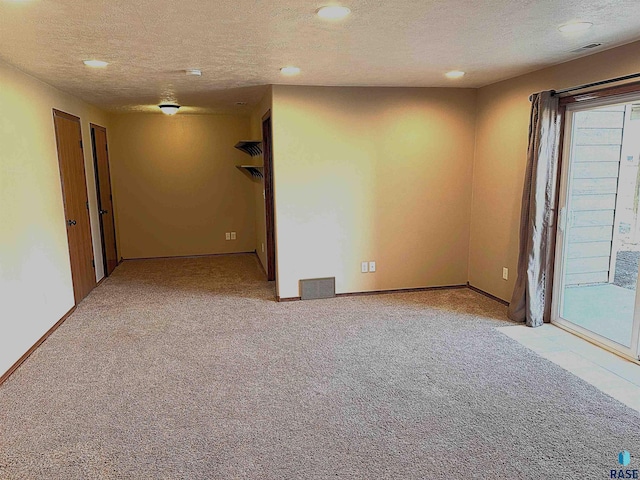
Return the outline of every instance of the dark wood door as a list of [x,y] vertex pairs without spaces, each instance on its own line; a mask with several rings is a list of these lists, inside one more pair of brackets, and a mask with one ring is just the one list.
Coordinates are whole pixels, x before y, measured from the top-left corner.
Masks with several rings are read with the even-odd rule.
[[267,276],[269,281],[276,280],[276,256],[275,239],[274,206],[273,173],[272,134],[271,112],[269,111],[263,118],[262,128],[263,146],[265,199],[267,250]]
[[75,303],[77,304],[96,286],[96,279],[93,260],[93,253],[89,214],[80,119],[67,113],[54,110],[54,121],[63,197],[71,266]]
[[105,128],[97,125],[91,124],[91,133],[93,144],[93,153],[94,157],[98,203],[102,242],[104,270],[106,276],[110,275],[116,267],[118,263],[116,242],[115,223],[113,211],[107,139],[107,133]]

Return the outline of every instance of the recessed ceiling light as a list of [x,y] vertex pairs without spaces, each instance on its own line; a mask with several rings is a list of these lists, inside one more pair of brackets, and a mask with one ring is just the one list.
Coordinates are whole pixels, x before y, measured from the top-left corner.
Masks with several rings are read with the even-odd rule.
[[457,79],[462,78],[465,74],[465,72],[457,70],[453,70],[453,71],[448,72],[444,75],[447,77],[451,79]]
[[573,22],[562,25],[558,28],[561,32],[566,33],[572,33],[584,31],[592,27],[594,25],[589,22]]
[[84,60],[83,63],[87,66],[97,68],[102,68],[107,66],[109,62],[98,60],[92,59],[90,60]]
[[336,20],[337,19],[342,19],[348,16],[352,11],[347,7],[335,5],[330,5],[319,8],[316,13],[320,17],[324,19]]
[[301,71],[300,68],[293,66],[285,66],[287,67],[282,67],[280,70],[283,75],[290,76],[298,75]]
[[199,69],[188,69],[184,71],[187,76],[200,76],[202,75],[202,71]]
[[179,105],[171,104],[162,104],[158,106],[164,114],[169,115],[175,115],[181,107]]

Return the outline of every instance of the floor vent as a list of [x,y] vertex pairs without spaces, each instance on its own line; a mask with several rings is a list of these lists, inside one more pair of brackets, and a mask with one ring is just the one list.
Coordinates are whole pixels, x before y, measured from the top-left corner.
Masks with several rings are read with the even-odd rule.
[[301,300],[305,300],[331,298],[335,297],[335,277],[331,277],[329,278],[309,279],[301,280],[300,281]]

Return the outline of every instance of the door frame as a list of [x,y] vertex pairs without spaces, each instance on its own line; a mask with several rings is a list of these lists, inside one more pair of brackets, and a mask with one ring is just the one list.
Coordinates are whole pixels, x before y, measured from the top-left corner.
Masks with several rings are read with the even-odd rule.
[[586,339],[618,354],[637,362],[640,358],[640,284],[636,291],[631,347],[627,347],[580,326],[561,317],[562,305],[562,291],[565,263],[564,259],[566,218],[569,198],[569,180],[571,176],[571,169],[573,114],[580,111],[612,105],[625,104],[636,101],[640,101],[640,87],[636,92],[617,95],[605,95],[582,101],[566,101],[561,104],[561,137],[559,149],[557,216],[556,216],[554,256],[553,263],[553,283],[551,309],[551,323],[577,334]]
[[[263,165],[265,209],[266,223],[267,277],[267,281],[275,281],[277,277],[276,248],[275,223],[275,207],[273,169],[273,127],[271,111],[269,109],[262,118]],[[269,121],[269,137],[265,136],[265,124]]]
[[[109,275],[107,267],[107,257],[102,216],[99,210],[102,210],[100,188],[98,161],[95,139],[95,135],[94,130],[97,129],[104,131],[106,138],[107,128],[93,123],[90,123],[90,130],[92,145],[92,150],[96,187],[96,191],[98,210],[98,215],[100,230],[102,252],[103,268],[104,276],[108,277]],[[114,245],[116,252],[116,262],[118,257],[117,236],[115,231],[116,229],[114,209],[112,204],[112,210],[108,213],[112,216],[114,228]],[[110,166],[108,149],[107,145],[107,170],[109,177],[109,185],[110,189],[109,194],[113,204],[113,199],[111,183]]]

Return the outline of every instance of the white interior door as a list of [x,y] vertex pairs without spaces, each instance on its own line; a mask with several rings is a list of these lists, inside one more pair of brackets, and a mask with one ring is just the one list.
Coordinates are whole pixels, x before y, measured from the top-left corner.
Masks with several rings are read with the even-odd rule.
[[562,165],[552,313],[552,321],[632,358],[639,359],[640,323],[640,290],[638,286],[640,259],[640,143],[640,96],[575,103],[567,107]]

